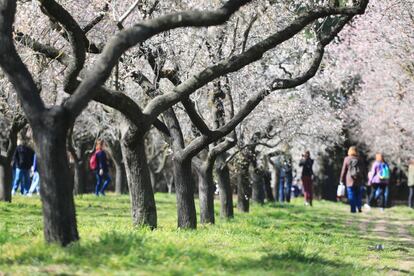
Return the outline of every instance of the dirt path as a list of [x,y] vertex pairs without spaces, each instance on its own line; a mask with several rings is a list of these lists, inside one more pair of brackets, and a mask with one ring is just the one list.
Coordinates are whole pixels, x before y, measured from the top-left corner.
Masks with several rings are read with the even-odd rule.
[[398,251],[400,256],[399,267],[393,274],[397,275],[414,273],[414,256],[412,256],[412,250],[414,247],[414,237],[410,234],[409,227],[413,225],[413,221],[409,219],[398,218],[389,211],[382,212],[378,209],[372,209],[369,211],[364,212],[358,221],[358,226],[363,233],[365,233],[364,238],[372,239],[374,236],[376,240],[382,240],[383,242],[384,250]]

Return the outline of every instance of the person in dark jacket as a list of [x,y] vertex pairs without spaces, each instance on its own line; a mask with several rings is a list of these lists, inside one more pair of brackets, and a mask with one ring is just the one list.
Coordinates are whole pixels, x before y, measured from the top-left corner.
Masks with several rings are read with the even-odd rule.
[[109,176],[108,161],[107,156],[104,150],[103,151],[104,142],[102,141],[97,141],[95,153],[96,157],[97,167],[95,171],[96,179],[96,186],[95,193],[97,196],[101,195],[105,196],[105,190],[110,183],[111,181],[111,177]]
[[279,199],[280,203],[285,201],[289,203],[290,202],[292,186],[293,175],[292,170],[292,163],[291,158],[292,157],[288,156],[284,158],[280,171],[279,182]]
[[34,152],[29,146],[27,146],[23,140],[18,140],[18,145],[16,148],[13,158],[13,167],[15,168],[14,175],[13,185],[12,189],[12,193],[14,196],[20,185],[20,190],[22,195],[26,195],[29,191],[30,185],[30,170],[33,164]]
[[302,158],[299,163],[299,166],[303,167],[301,176],[302,180],[303,189],[305,200],[305,205],[309,205],[312,206],[313,196],[313,185],[312,181],[313,173],[313,165],[314,161],[310,157],[310,153],[311,152],[307,151],[302,156]]
[[362,212],[362,197],[363,189],[364,175],[364,170],[361,159],[359,157],[358,151],[355,146],[351,146],[348,151],[348,156],[344,160],[341,173],[340,179],[340,183],[346,185],[348,198],[350,205],[351,209],[351,213],[355,213],[358,208],[358,212]]

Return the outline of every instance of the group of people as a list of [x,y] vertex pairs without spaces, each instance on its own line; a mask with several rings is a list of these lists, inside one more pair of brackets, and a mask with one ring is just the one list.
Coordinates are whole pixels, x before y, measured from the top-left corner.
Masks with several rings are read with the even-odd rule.
[[[294,177],[294,172],[291,158],[285,158],[281,163],[278,167],[279,167],[278,183],[278,196],[279,202],[290,202],[291,197],[292,193],[297,196],[301,193],[298,183],[293,183]],[[302,189],[305,199],[305,205],[309,205],[312,206],[313,198],[313,183],[312,185],[313,177],[313,166],[314,160],[310,158],[310,152],[306,151],[302,156],[299,165],[302,169],[301,175]],[[274,162],[273,165],[277,165]]]
[[[357,149],[355,146],[351,146],[348,151],[348,155],[344,160],[340,177],[340,186],[346,186],[346,192],[350,205],[351,213],[362,212],[362,196],[365,189],[366,189],[369,196],[367,202],[364,206],[368,210],[381,199],[380,211],[382,211],[388,206],[390,186],[391,173],[389,165],[384,159],[384,156],[380,153],[376,154],[374,163],[372,165],[371,170],[367,173],[363,162],[360,157]],[[409,199],[409,207],[413,208],[414,192],[414,160],[411,160],[409,165],[408,184],[410,190]],[[365,183],[367,184],[365,188]]]
[[[19,139],[17,143],[18,144],[15,151],[12,162],[13,173],[12,188],[12,195],[16,194],[19,188],[22,195],[29,196],[40,192],[40,174],[39,176],[37,157],[33,149],[23,140]],[[95,192],[96,196],[105,195],[105,191],[111,181],[109,173],[108,158],[103,148],[105,143],[100,139],[96,144],[95,150],[92,154],[89,163],[89,167],[94,174],[95,174],[96,180]]]
[[[352,213],[358,212],[362,212],[362,198],[365,191],[367,195],[367,201],[364,207],[369,211],[373,205],[379,205],[382,211],[389,205],[391,172],[389,165],[384,159],[384,157],[381,153],[377,153],[371,168],[367,173],[363,160],[361,160],[357,147],[351,146],[348,150],[348,156],[344,159],[340,176],[339,186],[343,187],[341,196],[347,195],[350,207]],[[302,189],[306,205],[312,206],[313,196],[313,180],[314,176],[313,167],[314,161],[310,156],[310,152],[306,151],[302,156],[298,164],[302,169],[301,175]],[[279,185],[278,189],[280,202],[289,201],[292,190],[293,171],[291,162],[284,160],[281,164],[279,172]],[[414,158],[409,162],[408,177],[408,184],[409,192],[408,203],[409,207],[414,208]]]

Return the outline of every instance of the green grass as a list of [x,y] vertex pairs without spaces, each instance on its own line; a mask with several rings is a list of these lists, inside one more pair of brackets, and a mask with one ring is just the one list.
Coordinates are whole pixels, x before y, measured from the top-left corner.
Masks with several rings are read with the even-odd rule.
[[[376,220],[369,220],[369,216],[361,214],[350,215],[346,205],[326,202],[316,202],[313,208],[302,206],[302,199],[295,200],[291,205],[275,205],[253,206],[250,214],[235,213],[235,219],[228,221],[218,219],[216,225],[201,226],[195,231],[176,230],[175,196],[160,194],[156,195],[159,221],[159,228],[155,231],[132,227],[131,223],[128,197],[111,195],[97,198],[91,195],[76,198],[78,225],[81,241],[66,248],[45,244],[43,239],[41,213],[39,198],[29,198],[17,197],[12,204],[0,203],[0,272],[21,275],[74,275],[192,275],[196,274],[203,275],[389,275],[389,273],[407,275],[411,268],[408,256],[414,256],[414,249],[391,238],[383,240],[374,233],[364,231],[360,219],[364,216],[367,229],[372,229]],[[387,216],[405,221],[414,220],[413,212],[403,206],[387,210]],[[384,251],[375,251],[370,248],[379,243],[384,244]],[[400,262],[406,258],[407,262],[401,267]],[[413,234],[413,227],[408,230]]]

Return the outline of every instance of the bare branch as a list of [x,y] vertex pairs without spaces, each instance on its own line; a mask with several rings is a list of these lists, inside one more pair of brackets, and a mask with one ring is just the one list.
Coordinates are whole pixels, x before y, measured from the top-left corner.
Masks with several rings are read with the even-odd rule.
[[86,43],[87,39],[83,31],[75,20],[70,14],[67,10],[53,0],[40,0],[42,11],[49,17],[51,21],[55,22],[59,22],[67,32],[69,36],[69,41],[72,48],[73,58],[70,63],[65,73],[64,88],[67,91],[73,91],[76,87],[76,81],[78,76],[80,72],[83,68],[86,57]]
[[35,119],[38,119],[41,114],[45,109],[44,103],[38,93],[38,90],[32,76],[20,58],[13,44],[12,31],[12,26],[16,9],[16,1],[10,0],[5,0],[0,2],[0,65],[15,88],[20,99],[24,111],[29,121],[34,122]]
[[99,14],[85,26],[82,29],[82,31],[86,34],[98,24],[102,21],[109,9],[109,5],[107,2],[100,13],[99,11]]
[[85,108],[87,104],[96,94],[96,89],[103,84],[110,75],[113,68],[122,54],[127,50],[135,45],[144,41],[159,33],[176,28],[193,26],[194,27],[210,26],[222,24],[228,20],[230,16],[242,6],[250,2],[252,0],[229,0],[220,9],[213,11],[194,11],[177,13],[164,16],[138,24],[117,34],[106,46],[98,61],[93,67],[94,69],[90,72],[80,86],[76,90],[75,94],[65,102],[65,108],[71,112],[73,119]]
[[287,27],[279,31],[251,47],[243,53],[224,60],[209,67],[197,74],[193,76],[186,81],[179,85],[171,92],[158,97],[151,101],[144,110],[144,114],[154,117],[158,116],[163,110],[187,97],[195,91],[215,79],[226,74],[236,71],[251,63],[261,59],[264,53],[293,37],[316,19],[332,15],[340,14],[353,16],[364,12],[368,0],[363,0],[359,7],[345,8],[323,7],[312,10],[297,18]]

